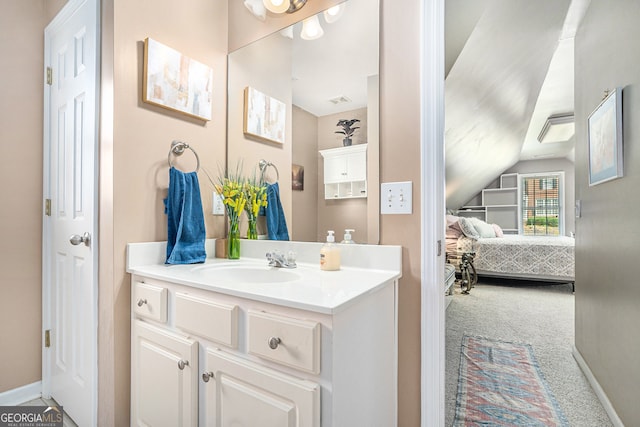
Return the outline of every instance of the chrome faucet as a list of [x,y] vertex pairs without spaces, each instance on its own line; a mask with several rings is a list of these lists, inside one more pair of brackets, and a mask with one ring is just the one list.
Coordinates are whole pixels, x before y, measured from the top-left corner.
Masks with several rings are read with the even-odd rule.
[[284,268],[296,268],[297,266],[295,260],[295,254],[290,251],[286,257],[281,253],[277,251],[273,251],[266,254],[266,257],[268,261],[268,265],[271,267]]

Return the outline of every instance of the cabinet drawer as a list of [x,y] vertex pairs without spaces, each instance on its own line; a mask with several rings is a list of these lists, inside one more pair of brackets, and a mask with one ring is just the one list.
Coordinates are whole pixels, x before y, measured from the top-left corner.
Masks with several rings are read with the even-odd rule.
[[133,310],[136,315],[148,318],[159,322],[166,323],[167,319],[167,288],[162,287],[145,283],[142,281],[134,281],[133,286],[133,291],[132,306]]
[[318,322],[297,319],[249,309],[248,316],[248,352],[255,355],[298,369],[316,374],[320,373],[320,338],[321,328]]
[[238,324],[238,309],[237,305],[222,304],[209,299],[202,298],[178,292],[175,296],[175,321],[176,327],[199,336],[233,348],[237,348]]

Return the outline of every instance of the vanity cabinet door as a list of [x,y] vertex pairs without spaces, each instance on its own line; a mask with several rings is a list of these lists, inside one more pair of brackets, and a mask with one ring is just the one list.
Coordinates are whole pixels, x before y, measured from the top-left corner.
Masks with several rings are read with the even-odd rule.
[[203,373],[206,406],[206,425],[222,427],[230,426],[291,427],[320,427],[320,386],[310,381],[302,380],[262,366],[216,349],[206,349],[206,367]]
[[198,342],[150,325],[140,320],[134,320],[132,341],[132,368],[131,425],[136,426],[170,427],[183,426],[197,426],[198,380]]

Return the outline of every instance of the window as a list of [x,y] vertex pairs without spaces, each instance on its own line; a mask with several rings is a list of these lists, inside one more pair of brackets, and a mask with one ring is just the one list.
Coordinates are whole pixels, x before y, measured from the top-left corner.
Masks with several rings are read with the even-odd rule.
[[529,235],[561,235],[563,228],[563,172],[553,172],[555,173],[535,174],[525,174],[521,175],[521,185],[522,191],[520,200],[521,206],[521,214],[520,234]]
[[535,212],[535,216],[546,216],[550,215],[559,216],[559,203],[558,199],[552,199],[540,198],[535,200],[536,207]]

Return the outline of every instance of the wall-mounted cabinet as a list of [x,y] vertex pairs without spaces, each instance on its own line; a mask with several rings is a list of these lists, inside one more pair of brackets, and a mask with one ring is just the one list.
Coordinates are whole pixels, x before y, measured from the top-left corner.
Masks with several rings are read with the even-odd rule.
[[360,144],[351,146],[337,148],[333,149],[321,150],[320,153],[324,159],[324,177],[325,199],[363,198],[367,198],[367,144]]

